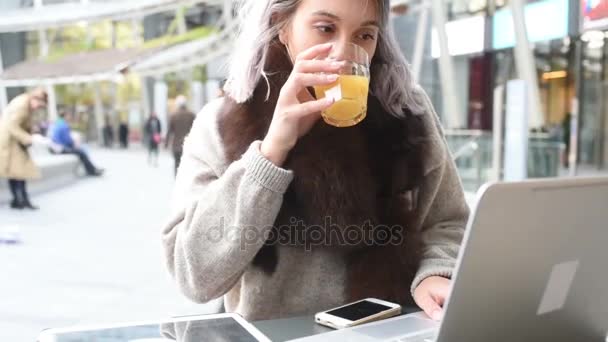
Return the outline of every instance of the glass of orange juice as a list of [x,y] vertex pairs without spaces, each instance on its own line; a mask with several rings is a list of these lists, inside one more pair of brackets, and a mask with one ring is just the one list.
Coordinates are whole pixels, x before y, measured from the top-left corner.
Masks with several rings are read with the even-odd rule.
[[341,46],[335,45],[329,53],[328,59],[339,61],[343,63],[341,69],[337,72],[339,76],[337,81],[332,84],[314,87],[317,99],[321,99],[327,97],[333,97],[335,103],[321,113],[325,122],[336,127],[348,127],[353,126],[361,122],[367,116],[367,101],[368,97],[370,76],[369,57],[366,51],[361,47],[352,43],[348,43]]

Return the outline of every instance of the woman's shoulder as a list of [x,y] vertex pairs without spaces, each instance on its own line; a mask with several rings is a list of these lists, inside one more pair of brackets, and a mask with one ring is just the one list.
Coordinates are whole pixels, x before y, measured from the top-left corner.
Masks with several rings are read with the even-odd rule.
[[218,98],[209,102],[196,114],[195,119],[190,132],[185,141],[184,151],[202,159],[214,166],[222,164],[224,157],[222,143],[218,127],[218,120],[225,100],[222,98]]
[[214,137],[219,137],[219,122],[226,103],[226,99],[222,97],[223,98],[217,98],[207,103],[195,116],[193,127],[191,134],[204,135],[208,135],[210,134]]
[[430,98],[425,90],[420,85],[414,86],[413,93],[414,101],[420,104],[423,109],[422,113],[419,114],[424,122],[432,132],[431,133],[436,137],[443,138],[444,134],[443,128],[439,117]]
[[423,154],[425,158],[424,164],[425,174],[443,165],[451,155],[447,146],[444,130],[439,117],[426,91],[420,85],[416,85],[413,91],[414,100],[421,104],[423,109],[422,112],[414,115],[418,116],[425,133],[423,148]]

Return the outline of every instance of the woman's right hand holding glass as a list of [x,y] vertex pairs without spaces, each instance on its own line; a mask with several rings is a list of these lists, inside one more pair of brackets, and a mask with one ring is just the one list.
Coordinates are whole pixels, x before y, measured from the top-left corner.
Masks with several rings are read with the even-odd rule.
[[297,56],[292,72],[281,90],[269,130],[261,145],[261,154],[277,166],[282,166],[288,154],[302,136],[306,134],[321,117],[321,112],[331,106],[335,101],[331,98],[315,99],[306,88],[330,84],[338,79],[337,73],[343,65],[341,62],[315,58],[326,55],[332,49],[332,43],[314,46],[304,51]]

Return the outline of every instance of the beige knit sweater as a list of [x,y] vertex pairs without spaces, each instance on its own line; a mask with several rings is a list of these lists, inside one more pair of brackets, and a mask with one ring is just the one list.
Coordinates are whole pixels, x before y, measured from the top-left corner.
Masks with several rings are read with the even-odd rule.
[[[183,294],[195,302],[204,303],[223,296],[227,311],[239,313],[249,320],[267,319],[309,314],[334,307],[345,303],[346,271],[345,262],[340,253],[329,248],[308,250],[278,246],[278,265],[271,277],[259,269],[251,266],[251,262],[265,242],[264,235],[269,232],[282,205],[283,196],[294,176],[292,172],[275,166],[261,155],[259,141],[253,143],[241,159],[230,164],[226,160],[217,126],[217,116],[222,103],[220,99],[207,105],[198,116],[184,146],[184,152],[174,191],[172,215],[161,233],[168,268]],[[451,277],[468,215],[468,210],[460,182],[430,101],[423,91],[418,90],[428,108],[423,118],[434,130],[434,147],[429,153],[430,166],[426,171],[425,182],[432,185],[428,194],[421,196],[422,206],[428,208],[422,218],[423,257],[411,289],[415,288],[424,278],[434,275]]]

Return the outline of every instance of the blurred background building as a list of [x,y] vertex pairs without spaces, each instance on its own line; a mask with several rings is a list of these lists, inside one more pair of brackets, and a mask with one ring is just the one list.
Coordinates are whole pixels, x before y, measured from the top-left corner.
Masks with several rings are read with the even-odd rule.
[[[519,71],[516,46],[526,44],[531,52],[530,58],[521,61],[531,66],[532,76],[538,88],[536,99],[530,96],[529,102],[539,102],[529,126],[528,177],[557,176],[606,169],[608,158],[608,129],[606,101],[606,41],[608,25],[608,0],[543,0],[510,2],[505,0],[444,0],[445,22],[438,20],[430,1],[398,1],[394,22],[398,37],[405,53],[419,74],[419,81],[431,97],[447,128],[447,137],[457,157],[463,179],[470,189],[487,180],[500,179],[502,172],[493,169],[493,130],[497,129],[495,119],[502,117],[502,134],[504,139],[504,114],[506,110],[507,93],[496,88],[505,89],[509,81],[526,77]],[[527,33],[527,43],[518,39],[514,25],[513,11],[517,6],[522,13]],[[442,77],[441,61],[446,55],[450,58],[451,71]],[[441,47],[439,30],[444,23],[448,54]],[[424,31],[422,42],[417,44],[420,30]],[[570,157],[576,161],[576,165],[567,165]],[[446,83],[454,89],[446,91]],[[578,122],[571,122],[574,115]],[[566,167],[575,169],[566,172]]]
[[[608,36],[608,0],[444,0],[393,0],[393,21],[398,40],[413,68],[415,78],[429,94],[444,122],[448,141],[456,157],[465,184],[471,191],[487,180],[502,179],[505,161],[504,141],[508,128],[508,82],[517,79],[524,79],[528,116],[527,176],[543,177],[577,173],[587,170],[605,170],[608,162],[608,127],[606,99],[606,40]],[[58,111],[72,111],[78,119],[77,128],[91,141],[98,140],[106,116],[113,125],[128,123],[132,140],[139,140],[144,119],[154,110],[165,124],[175,96],[184,92],[188,97],[195,112],[216,95],[220,81],[225,77],[224,65],[235,29],[231,0],[130,0],[5,0],[0,5],[4,20],[0,24],[0,54],[3,70],[0,80],[0,108],[25,87],[45,84],[52,93],[47,117],[52,121]]]

